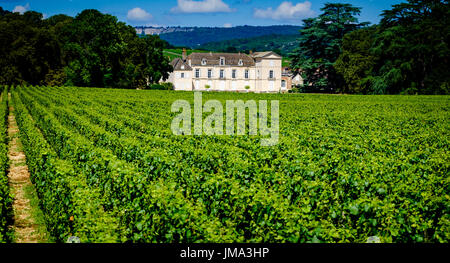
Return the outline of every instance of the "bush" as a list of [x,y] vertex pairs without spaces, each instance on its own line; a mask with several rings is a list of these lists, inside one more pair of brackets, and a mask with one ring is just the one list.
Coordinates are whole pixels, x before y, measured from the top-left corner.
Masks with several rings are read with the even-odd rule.
[[154,84],[150,85],[148,89],[153,90],[173,90],[173,84],[171,83],[163,83],[159,84]]

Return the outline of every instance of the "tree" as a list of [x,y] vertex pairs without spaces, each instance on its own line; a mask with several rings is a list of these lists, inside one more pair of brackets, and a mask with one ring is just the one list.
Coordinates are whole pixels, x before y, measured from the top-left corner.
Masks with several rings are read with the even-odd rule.
[[161,40],[158,36],[148,36],[144,38],[145,42],[145,51],[144,55],[146,59],[145,62],[146,76],[151,84],[159,82],[160,79],[167,80],[169,76],[169,72],[172,72],[173,70],[169,60],[164,56],[163,51],[165,46],[165,42]]
[[96,10],[86,10],[75,17],[72,23],[67,24],[62,30],[61,36],[68,36],[63,42],[67,62],[66,70],[68,85],[104,87],[135,88],[146,88],[147,82],[153,83],[158,81],[162,78],[168,78],[168,73],[171,69],[168,61],[163,55],[163,50],[166,43],[157,36],[138,37],[133,27],[117,21],[117,18],[106,14],[102,14]]
[[168,61],[163,55],[163,50],[168,44],[157,36],[139,37],[133,27],[118,21],[114,16],[103,14],[96,10],[85,10],[74,18],[64,15],[56,15],[44,20],[41,13],[33,12],[26,12],[22,15],[18,13],[9,13],[0,8],[0,72],[0,84],[13,85],[24,84],[67,85],[101,87],[136,88],[146,88],[149,83],[153,83],[168,78],[168,74],[172,69]]
[[12,13],[10,11],[6,10],[4,10],[1,6],[0,8],[0,16],[2,16]]
[[17,13],[10,13],[0,16],[0,52],[0,73],[0,84],[15,85],[27,83],[35,85],[41,84],[50,70],[61,66],[60,51],[55,35],[43,26],[42,14],[30,11],[21,15]]
[[374,43],[375,36],[377,31],[377,27],[373,26],[372,27],[359,29],[349,33],[344,36],[342,44],[341,53],[334,65],[336,72],[342,76],[344,81],[337,91],[344,93],[349,93],[366,94],[371,93],[371,88],[367,84],[367,78],[371,73],[375,64],[378,59],[371,50]]
[[394,5],[392,10],[384,11],[380,26],[380,31],[375,41],[373,52],[378,58],[370,83],[375,93],[383,93],[396,94],[400,92],[412,94],[448,94],[450,90],[450,74],[448,70],[450,59],[449,41],[450,37],[450,9],[447,0],[410,0],[406,3]]
[[355,7],[350,4],[328,3],[320,10],[323,12],[319,17],[303,20],[304,24],[304,28],[300,30],[299,47],[291,56],[294,69],[301,69],[304,74],[305,85],[311,86],[314,91],[335,91],[340,86],[342,81],[339,75],[335,71],[333,66],[339,55],[342,41],[344,35],[368,24],[369,23],[359,23],[356,16],[360,14],[361,8]]

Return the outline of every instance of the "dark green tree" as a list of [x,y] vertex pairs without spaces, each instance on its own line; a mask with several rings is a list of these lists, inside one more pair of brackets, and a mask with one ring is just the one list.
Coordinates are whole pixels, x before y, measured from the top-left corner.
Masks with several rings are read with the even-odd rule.
[[373,70],[375,64],[378,59],[371,50],[374,42],[377,29],[374,25],[373,27],[359,29],[349,33],[344,36],[342,44],[341,53],[334,65],[336,72],[342,76],[344,81],[337,91],[347,93],[366,94],[371,93],[371,88],[367,82],[367,78]]
[[168,44],[157,36],[139,37],[134,28],[118,21],[114,16],[103,14],[96,10],[85,10],[74,18],[64,15],[56,15],[44,20],[41,13],[33,12],[27,12],[22,15],[18,13],[11,13],[0,9],[0,69],[0,84],[14,85],[23,84],[67,85],[101,87],[134,88],[145,88],[150,84],[168,78],[168,73],[173,70],[168,61],[163,55],[163,50]]
[[165,41],[163,41],[157,36],[148,36],[144,38],[145,42],[144,56],[145,58],[145,75],[148,79],[149,83],[156,83],[161,79],[166,80],[169,76],[169,72],[173,71],[172,67],[169,63],[171,62],[164,56],[163,52],[165,45]]
[[166,44],[157,37],[139,37],[131,26],[126,26],[123,22],[118,22],[116,17],[101,13],[96,10],[86,10],[75,17],[72,23],[67,24],[62,30],[62,35],[67,37],[64,41],[64,49],[67,62],[66,72],[68,85],[104,87],[133,88],[145,88],[148,83],[153,83],[168,77],[168,72],[172,69],[167,60],[163,55],[163,49]]
[[68,24],[62,28],[61,35],[66,36],[63,40],[63,47],[67,62],[66,71],[68,84],[79,86],[112,87],[119,81],[120,73],[124,66],[123,62],[127,59],[127,44],[123,36],[126,34],[124,25],[118,22],[114,16],[103,14],[96,10],[85,10],[76,16],[72,23]]
[[294,69],[300,69],[303,73],[305,81],[305,85],[315,91],[336,91],[342,82],[341,77],[336,72],[333,66],[339,56],[342,40],[345,34],[360,28],[369,23],[359,23],[357,17],[360,14],[361,8],[352,6],[351,4],[328,3],[320,10],[323,12],[319,17],[303,20],[304,24],[304,28],[300,30],[299,47],[291,56]]
[[380,26],[380,31],[377,35],[373,52],[378,58],[374,71],[368,78],[374,93],[389,94],[397,94],[401,92],[411,94],[448,94],[450,90],[450,74],[448,68],[450,61],[449,41],[450,37],[450,9],[447,0],[409,0],[408,2],[392,6],[392,10],[384,11]]
[[30,11],[21,15],[17,13],[10,13],[0,16],[0,80],[0,84],[13,85],[24,84],[26,83],[35,85],[42,84],[46,76],[52,69],[61,67],[60,51],[56,37],[54,34],[43,26],[42,14]]
[[10,14],[11,12],[7,10],[4,10],[1,6],[0,9],[0,16],[7,15],[5,14]]

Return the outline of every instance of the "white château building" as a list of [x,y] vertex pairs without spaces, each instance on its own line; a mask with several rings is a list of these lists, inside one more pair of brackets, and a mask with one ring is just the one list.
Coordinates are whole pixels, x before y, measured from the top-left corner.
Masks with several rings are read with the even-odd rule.
[[247,92],[268,93],[285,92],[289,89],[287,81],[282,78],[282,57],[274,52],[256,52],[249,55],[241,53],[193,53],[187,56],[185,49],[181,58],[176,58],[171,63],[174,69],[167,81],[173,83],[175,90],[192,91],[226,91]]

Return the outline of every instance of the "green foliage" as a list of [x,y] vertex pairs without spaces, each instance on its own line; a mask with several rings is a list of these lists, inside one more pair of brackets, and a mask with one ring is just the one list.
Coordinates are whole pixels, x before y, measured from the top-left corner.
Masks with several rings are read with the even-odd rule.
[[34,84],[40,84],[45,78],[50,69],[55,69],[61,67],[60,51],[56,37],[50,30],[46,28],[41,14],[34,12],[27,12],[22,15],[15,13],[0,16],[0,73],[0,84],[9,85],[29,83]]
[[146,88],[148,82],[152,84],[168,78],[168,73],[173,70],[162,51],[168,44],[155,36],[138,37],[132,27],[118,21],[116,17],[107,14],[103,14],[96,10],[85,10],[74,18],[63,15],[56,15],[44,20],[41,14],[34,12],[7,14],[0,16],[0,44],[2,48],[0,52],[0,84],[18,84],[73,85],[95,87],[135,88]]
[[283,35],[275,34],[273,35],[268,35],[257,37],[247,38],[228,40],[217,42],[212,42],[204,44],[200,46],[201,49],[210,50],[216,52],[228,52],[232,53],[241,52],[247,53],[250,51],[258,52],[259,51],[273,51],[283,56],[287,56],[294,51],[294,49],[298,47],[299,44],[297,39],[299,34],[291,35]]
[[0,243],[6,242],[10,241],[10,237],[8,227],[10,225],[12,217],[12,197],[9,190],[9,181],[7,175],[9,165],[8,158],[8,149],[7,126],[8,112],[9,114],[8,105],[8,88],[0,86],[2,88],[1,92],[0,113],[0,181]]
[[367,85],[367,75],[371,73],[378,58],[370,51],[374,43],[374,36],[376,32],[376,27],[371,27],[354,31],[345,35],[342,44],[342,51],[334,66],[336,72],[342,76],[345,82],[339,87],[338,91],[343,93],[364,94],[372,93],[371,85]]
[[328,3],[321,9],[323,13],[316,18],[312,18],[304,20],[304,24],[299,41],[299,47],[292,55],[292,64],[295,69],[301,69],[304,74],[305,86],[312,86],[314,91],[325,91],[334,92],[340,87],[342,79],[335,71],[333,65],[338,58],[341,50],[342,40],[345,34],[360,28],[368,23],[359,23],[356,17],[361,12],[361,8],[355,7],[350,4]]
[[189,28],[184,32],[179,31],[160,35],[161,39],[165,40],[174,46],[183,47],[198,48],[198,47],[211,42],[219,42],[237,39],[260,37],[270,35],[291,35],[296,34],[301,27],[300,26],[280,25],[275,25],[273,26],[239,26],[230,28],[216,27],[199,27]]
[[30,171],[32,181],[36,188],[42,210],[50,233],[59,242],[66,242],[67,238],[73,235],[78,237],[84,242],[121,242],[117,219],[111,216],[110,212],[106,212],[101,204],[102,198],[99,194],[99,190],[88,186],[84,175],[75,170],[73,164],[69,161],[59,159],[39,130],[34,126],[36,125],[15,90],[13,96],[13,102],[17,122],[20,128],[20,135],[27,158],[27,164]]
[[154,84],[150,85],[149,89],[152,90],[173,90],[173,84],[171,83],[163,83],[159,84]]
[[[118,240],[144,242],[365,242],[369,236],[379,236],[382,242],[448,242],[450,230],[448,183],[449,160],[446,153],[449,143],[446,134],[448,127],[448,97],[426,96],[353,96],[209,93],[203,93],[204,100],[215,99],[224,103],[228,100],[280,100],[280,144],[273,147],[261,147],[257,136],[174,136],[170,129],[173,114],[170,110],[170,104],[179,99],[193,100],[192,93],[165,91],[131,91],[104,89],[45,87],[20,87],[16,93],[36,122],[34,127],[38,128],[59,159],[69,162],[77,178],[84,178],[85,182],[79,187],[99,194],[88,201],[82,198],[78,205],[85,203],[97,204],[119,222]],[[77,226],[93,236],[97,229],[82,219]],[[99,215],[94,214],[91,219],[98,223]]]
[[374,93],[393,94],[403,93],[408,94],[449,94],[445,88],[450,82],[450,75],[448,71],[448,62],[450,58],[449,40],[450,36],[450,8],[447,0],[409,0],[408,2],[392,6],[392,10],[385,11],[377,34],[372,52],[377,59],[373,70],[368,77]]
[[[163,54],[164,52],[164,56],[168,57],[170,61],[171,61],[176,58],[181,58],[182,56],[183,49],[181,48],[172,48],[170,49],[164,49]],[[204,53],[209,52],[209,51],[197,49],[186,49],[186,51],[187,55],[188,55],[194,52],[199,53]]]
[[6,10],[4,10],[1,6],[0,8],[0,16],[2,16],[12,13],[10,11]]

